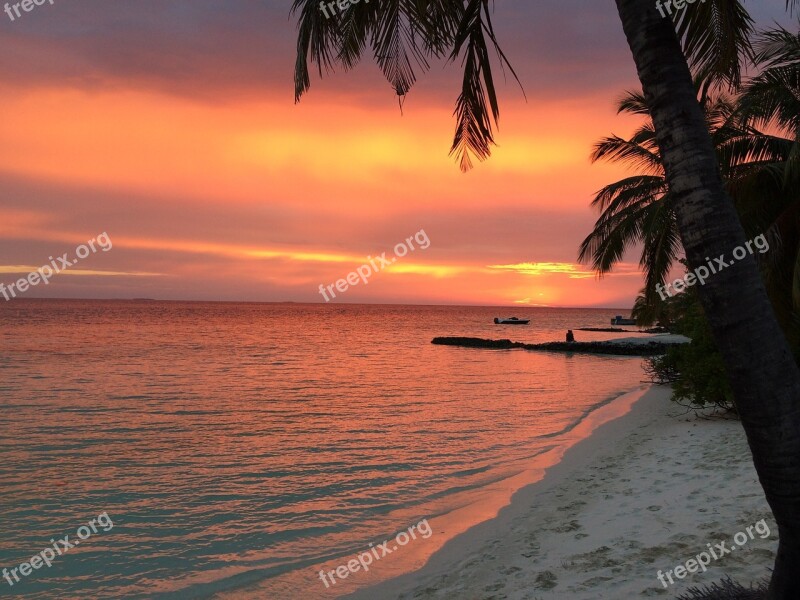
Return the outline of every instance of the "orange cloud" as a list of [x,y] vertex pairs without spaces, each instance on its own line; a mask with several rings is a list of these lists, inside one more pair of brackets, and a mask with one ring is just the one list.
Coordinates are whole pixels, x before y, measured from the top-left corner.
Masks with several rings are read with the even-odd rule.
[[[147,277],[158,277],[164,275],[159,273],[141,272],[130,272],[112,271],[79,269],[71,269],[60,270],[57,274],[71,276],[105,276],[109,277],[120,276]],[[23,265],[0,265],[0,274],[24,274],[31,273],[38,270],[41,266]]]
[[[101,216],[91,215],[114,237],[115,251],[95,274],[127,274],[139,278],[169,274],[170,290],[209,290],[208,280],[224,281],[230,293],[312,299],[316,285],[343,277],[367,259],[358,249],[380,247],[380,239],[395,239],[396,223],[437,224],[441,232],[453,223],[449,237],[388,267],[380,280],[348,296],[348,301],[430,301],[480,303],[578,303],[631,295],[632,282],[615,283],[612,291],[587,286],[578,293],[569,280],[593,279],[591,270],[559,259],[573,256],[583,230],[573,236],[547,236],[549,225],[532,223],[534,219],[575,223],[574,214],[586,214],[592,192],[623,172],[614,166],[587,167],[590,141],[613,130],[613,112],[604,121],[579,103],[538,102],[535,107],[513,100],[505,106],[500,144],[491,160],[464,176],[447,153],[452,133],[451,107],[419,103],[401,116],[395,106],[360,108],[339,98],[307,97],[300,106],[276,98],[214,104],[140,91],[81,92],[56,88],[38,88],[4,97],[4,109],[16,118],[0,121],[0,168],[9,176],[71,195],[87,189],[110,199]],[[79,222],[69,220],[70,203],[51,212],[49,198],[39,201],[40,210],[2,209],[0,229],[7,239],[76,242],[88,239]],[[255,223],[245,237],[230,220],[224,233],[217,226],[229,207],[241,222]],[[519,216],[544,230],[546,240],[525,238]],[[150,211],[130,227],[123,216],[137,210]],[[544,253],[552,262],[515,260]],[[130,197],[147,199],[146,209],[127,202]],[[459,217],[472,228],[458,237]],[[254,261],[261,261],[270,268],[253,270]],[[266,281],[271,285],[267,293],[257,286]],[[169,207],[171,221],[158,210]],[[281,224],[271,224],[270,216],[278,215]]]

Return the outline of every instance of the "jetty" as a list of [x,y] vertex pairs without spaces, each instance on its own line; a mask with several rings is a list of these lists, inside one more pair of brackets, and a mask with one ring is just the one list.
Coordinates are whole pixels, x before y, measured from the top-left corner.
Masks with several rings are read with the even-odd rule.
[[517,348],[526,350],[556,352],[632,356],[640,356],[645,357],[665,354],[670,346],[677,343],[686,343],[691,340],[682,336],[669,335],[657,340],[645,338],[627,338],[619,340],[582,342],[566,342],[558,341],[534,344],[512,341],[508,339],[495,340],[471,337],[436,337],[432,340],[431,344],[475,348],[504,350]]

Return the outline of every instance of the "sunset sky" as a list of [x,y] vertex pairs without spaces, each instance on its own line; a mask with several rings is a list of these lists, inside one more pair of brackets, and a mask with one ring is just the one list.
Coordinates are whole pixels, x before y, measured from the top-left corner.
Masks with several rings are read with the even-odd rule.
[[[497,33],[526,90],[527,103],[516,85],[495,71],[501,97],[501,125],[493,158],[463,175],[448,153],[454,128],[452,113],[460,84],[460,64],[435,64],[407,97],[402,116],[394,92],[371,60],[352,71],[313,79],[310,93],[297,105],[292,101],[296,32],[288,2],[245,0],[54,0],[13,21],[0,12],[0,282],[9,283],[105,231],[113,242],[113,250],[92,255],[51,281],[25,292],[25,297],[118,298],[324,302],[317,288],[334,282],[424,228],[431,247],[414,251],[334,301],[559,306],[630,306],[642,284],[635,254],[614,274],[599,281],[587,267],[576,263],[577,248],[598,215],[588,206],[595,190],[627,174],[621,167],[589,163],[591,144],[611,132],[627,136],[638,121],[614,115],[614,100],[638,82],[613,2],[498,0],[495,16]],[[783,0],[747,4],[761,26],[786,19]]]

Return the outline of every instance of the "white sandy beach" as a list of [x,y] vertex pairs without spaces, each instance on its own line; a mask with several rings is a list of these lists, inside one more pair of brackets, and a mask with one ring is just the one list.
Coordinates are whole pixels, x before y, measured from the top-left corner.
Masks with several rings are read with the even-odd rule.
[[654,334],[643,337],[629,337],[606,340],[608,343],[626,345],[645,345],[651,342],[658,342],[664,344],[679,344],[688,343],[692,340],[685,336],[677,334],[663,334]]
[[[539,600],[566,598],[577,600],[620,599],[657,596],[673,598],[690,587],[711,583],[728,574],[744,583],[768,575],[777,545],[776,528],[759,485],[740,423],[728,420],[699,420],[668,400],[669,389],[655,386],[638,401],[628,415],[607,424],[568,451],[562,462],[548,470],[544,480],[520,490],[499,516],[453,538],[419,570],[347,596],[354,599],[380,599]],[[707,550],[707,544],[725,542],[731,547],[734,535],[764,518],[772,534],[768,537],[755,536],[733,552],[710,563],[707,572],[690,573],[666,590],[656,577],[658,570],[667,571]]]

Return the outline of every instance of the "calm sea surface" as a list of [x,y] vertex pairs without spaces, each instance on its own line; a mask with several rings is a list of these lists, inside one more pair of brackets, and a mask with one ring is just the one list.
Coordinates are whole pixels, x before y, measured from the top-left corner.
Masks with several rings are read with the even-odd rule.
[[[592,411],[624,392],[641,387],[641,359],[465,349],[430,345],[436,335],[465,335],[535,342],[562,339],[567,328],[607,325],[614,310],[267,304],[68,301],[24,300],[0,303],[0,568],[15,568],[66,535],[75,541],[77,529],[105,511],[113,524],[11,586],[0,577],[0,595],[32,599],[207,598],[225,590],[226,597],[318,598],[330,593],[315,575],[322,565],[335,565],[423,519],[446,519],[526,468]],[[441,545],[449,533],[435,529],[434,536],[413,541],[401,551],[408,558]],[[529,327],[499,327],[492,323],[493,316],[531,317]],[[614,334],[575,332],[579,340],[606,339]],[[372,580],[357,573],[347,583],[360,586]],[[246,591],[258,583],[259,593]]]

